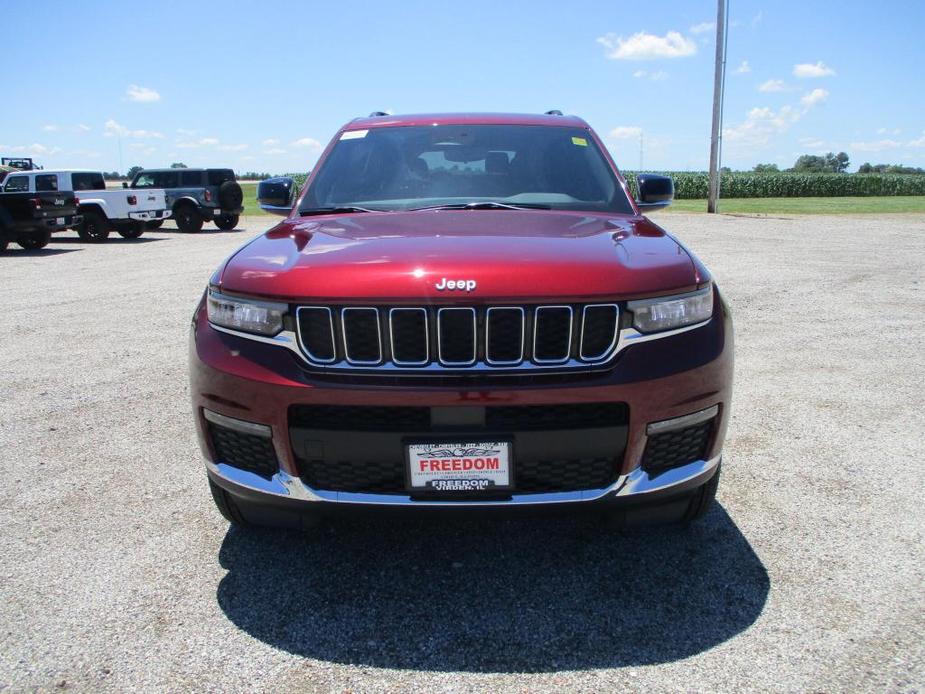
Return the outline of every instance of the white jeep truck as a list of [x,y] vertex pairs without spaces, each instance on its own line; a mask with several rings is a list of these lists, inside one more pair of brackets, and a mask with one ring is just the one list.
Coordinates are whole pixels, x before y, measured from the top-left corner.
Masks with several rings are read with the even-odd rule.
[[54,186],[54,190],[73,191],[79,202],[79,214],[83,220],[75,228],[82,240],[93,242],[105,241],[113,229],[126,239],[139,238],[144,231],[146,223],[171,217],[164,190],[158,189],[133,190],[119,189],[107,189],[102,173],[95,171],[73,170],[40,170],[7,175],[3,183],[3,192],[49,192],[49,186]]

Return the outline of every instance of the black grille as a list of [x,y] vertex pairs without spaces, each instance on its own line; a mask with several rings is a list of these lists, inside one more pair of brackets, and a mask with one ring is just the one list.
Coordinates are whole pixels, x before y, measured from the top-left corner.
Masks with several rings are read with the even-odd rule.
[[330,362],[336,357],[331,310],[325,307],[304,307],[299,310],[299,325],[300,335],[304,348],[312,359],[323,362]]
[[429,356],[427,327],[427,312],[423,309],[411,308],[413,309],[393,309],[390,313],[390,321],[392,357],[396,364],[403,365],[418,365],[427,363]]
[[606,355],[610,350],[616,338],[618,323],[618,308],[614,305],[586,306],[583,311],[581,345],[581,357],[587,359],[597,359]]
[[475,310],[470,308],[450,308],[438,311],[439,358],[444,364],[453,365],[463,365],[474,363],[476,359]]
[[373,308],[349,308],[343,310],[342,315],[343,328],[344,332],[345,354],[348,361],[356,363],[375,364],[381,362],[381,337],[379,327],[378,311]]
[[523,354],[524,330],[524,313],[521,308],[507,307],[488,309],[486,316],[486,358],[489,363],[514,364],[521,361]]
[[549,430],[597,428],[625,425],[627,421],[627,406],[622,403],[595,403],[593,404],[573,404],[530,406],[498,406],[486,408],[486,426],[493,430]]
[[643,458],[642,467],[647,470],[667,469],[699,460],[705,459],[707,446],[709,442],[713,426],[713,419],[682,429],[649,436]]
[[417,431],[429,429],[430,424],[430,409],[426,407],[350,406],[318,405],[300,405],[290,408],[290,425],[314,429],[360,431]]
[[210,422],[208,426],[213,448],[218,462],[224,463],[269,478],[278,471],[278,463],[271,439],[241,432],[218,425]]
[[541,307],[536,311],[535,318],[536,326],[535,330],[534,359],[538,361],[565,361],[570,355],[571,351],[570,338],[571,340],[572,311],[570,307]]
[[329,307],[305,306],[298,309],[298,328],[302,349],[310,363],[326,367],[332,373],[349,369],[387,373],[463,374],[471,369],[509,370],[513,373],[541,366],[536,372],[586,367],[609,358],[615,350],[619,324],[619,308],[612,305],[431,307]]
[[374,493],[398,493],[404,491],[404,471],[402,459],[391,461],[334,461],[328,462],[320,460],[299,461],[301,479],[311,487],[321,490]]
[[519,490],[532,493],[585,490],[604,488],[611,484],[616,478],[617,460],[609,458],[596,458],[590,459],[526,461],[516,466],[516,485]]

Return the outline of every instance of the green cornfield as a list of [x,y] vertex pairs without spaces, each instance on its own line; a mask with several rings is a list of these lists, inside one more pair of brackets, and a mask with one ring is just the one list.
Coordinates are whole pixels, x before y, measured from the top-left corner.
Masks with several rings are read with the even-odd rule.
[[[836,197],[901,196],[912,196],[925,195],[925,175],[877,174],[813,174],[782,172],[775,173],[730,172],[721,174],[720,195],[724,198]],[[676,199],[705,199],[708,195],[708,172],[672,172],[649,172],[671,176],[674,182]],[[622,171],[635,195],[636,193],[635,171]]]

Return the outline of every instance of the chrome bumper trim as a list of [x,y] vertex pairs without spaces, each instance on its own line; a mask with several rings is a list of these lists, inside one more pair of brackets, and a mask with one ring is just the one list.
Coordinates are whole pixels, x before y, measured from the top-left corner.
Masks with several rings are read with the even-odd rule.
[[255,474],[221,463],[206,462],[208,470],[220,479],[253,492],[308,502],[323,502],[372,506],[409,506],[455,508],[466,507],[502,507],[559,504],[639,497],[664,492],[682,492],[697,486],[711,476],[722,458],[718,456],[710,460],[700,460],[653,475],[639,468],[621,477],[612,485],[603,489],[533,494],[514,494],[509,500],[499,501],[438,501],[416,500],[404,495],[355,493],[315,490],[307,486],[298,478],[281,471],[268,480]]
[[219,414],[203,407],[202,413],[205,419],[219,426],[238,431],[245,434],[267,438],[272,438],[272,431],[271,427],[267,425],[234,418]]
[[671,419],[649,423],[646,430],[647,436],[651,436],[681,429],[713,419],[718,414],[719,408],[717,404],[703,410]]

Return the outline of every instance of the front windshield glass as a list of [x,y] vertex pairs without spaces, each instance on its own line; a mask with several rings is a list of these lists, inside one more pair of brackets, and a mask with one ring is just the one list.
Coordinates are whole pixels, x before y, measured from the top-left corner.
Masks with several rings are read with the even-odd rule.
[[440,125],[436,126],[396,126],[344,132],[320,168],[302,202],[300,212],[351,207],[379,210],[404,210],[435,206],[489,203],[568,210],[582,210],[632,214],[631,205],[598,146],[585,129],[564,127],[512,125]]

